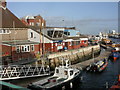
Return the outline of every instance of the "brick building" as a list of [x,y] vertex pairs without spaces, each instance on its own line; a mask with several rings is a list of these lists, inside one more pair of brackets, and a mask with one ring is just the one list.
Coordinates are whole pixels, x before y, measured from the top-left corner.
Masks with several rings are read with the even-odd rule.
[[16,62],[20,60],[28,60],[28,61],[32,59],[36,58],[36,56],[39,52],[40,54],[40,40],[37,38],[33,37],[33,35],[31,35],[35,32],[31,29],[30,29],[19,19],[7,8],[7,3],[5,1],[1,1],[3,2],[0,2],[0,31],[1,42],[0,49],[0,57],[2,57],[2,61],[1,62],[2,64],[6,64],[12,62]]
[[26,26],[31,27],[37,27],[41,29],[39,30],[41,30],[46,27],[46,22],[40,15],[36,16],[28,16],[30,15],[23,17],[21,20]]

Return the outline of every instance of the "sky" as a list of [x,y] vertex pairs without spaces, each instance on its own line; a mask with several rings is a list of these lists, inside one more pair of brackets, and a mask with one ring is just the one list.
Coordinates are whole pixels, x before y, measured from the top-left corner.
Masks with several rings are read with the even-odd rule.
[[48,26],[75,26],[77,31],[78,31],[83,34],[97,34],[101,31],[102,32],[108,32],[109,30],[113,30],[113,29],[117,31],[118,29],[118,2],[8,2],[7,6],[9,10],[15,14],[16,16],[20,18],[25,16],[28,15],[41,15],[46,21]]

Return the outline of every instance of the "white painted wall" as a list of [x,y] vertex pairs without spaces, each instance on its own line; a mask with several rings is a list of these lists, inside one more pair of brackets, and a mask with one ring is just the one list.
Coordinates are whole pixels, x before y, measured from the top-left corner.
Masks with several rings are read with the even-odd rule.
[[53,41],[47,38],[42,35],[40,35],[40,39],[41,43],[53,43]]
[[[39,42],[40,44],[40,37],[39,33],[31,29],[28,29],[28,40],[35,42]],[[31,38],[31,31],[33,34],[33,38]]]

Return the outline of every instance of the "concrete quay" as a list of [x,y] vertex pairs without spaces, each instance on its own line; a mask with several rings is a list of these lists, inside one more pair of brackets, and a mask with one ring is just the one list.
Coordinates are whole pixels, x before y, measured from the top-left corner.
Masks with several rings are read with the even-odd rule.
[[85,69],[86,67],[87,66],[93,63],[94,62],[95,62],[105,59],[103,58],[108,58],[111,52],[108,50],[103,52],[99,55],[99,56],[93,59],[93,58],[79,63],[72,65],[69,67],[81,69]]
[[69,59],[72,65],[73,64],[74,64],[85,61],[92,57],[92,53],[96,54],[94,55],[99,54],[100,50],[100,45],[93,45],[95,46],[91,46],[83,48],[72,50],[61,52],[56,53],[52,54],[50,54],[49,53],[48,58],[50,62],[50,67],[54,67],[53,68],[60,65],[62,62],[62,58],[67,59]]

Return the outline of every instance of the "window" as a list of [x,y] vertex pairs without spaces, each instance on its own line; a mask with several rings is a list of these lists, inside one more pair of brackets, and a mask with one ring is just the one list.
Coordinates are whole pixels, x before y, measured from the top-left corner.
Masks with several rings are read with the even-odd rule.
[[55,31],[54,34],[53,38],[58,38],[58,31]]
[[59,73],[59,71],[60,70],[56,69],[56,73]]
[[3,29],[3,33],[6,33],[6,30]]
[[73,75],[73,71],[70,71],[70,76]]
[[58,36],[58,37],[62,37],[63,33],[63,31],[59,31]]
[[24,46],[22,46],[21,49],[22,52],[24,52]]
[[67,35],[67,32],[64,32],[65,35]]
[[2,29],[0,30],[0,34],[10,34],[10,30]]
[[34,26],[34,22],[30,22],[29,25]]
[[34,45],[31,45],[31,50],[34,51]]
[[5,30],[7,31],[8,34],[9,32],[9,30]]
[[54,38],[58,38],[62,37],[63,33],[63,31],[55,31],[54,34],[53,38],[54,36]]
[[48,32],[48,36],[52,37],[53,33],[53,31],[48,31],[47,34]]
[[30,51],[30,46],[27,46],[27,51]]
[[79,45],[80,43],[80,41],[76,41],[76,45]]
[[2,30],[0,30],[0,33],[2,33]]
[[85,44],[87,44],[87,41],[84,41]]
[[64,32],[65,35],[70,35],[70,32]]
[[16,46],[16,52],[19,53],[20,51],[20,46]]
[[63,72],[65,73],[63,74],[68,75],[68,72],[66,71]]
[[28,45],[22,45],[21,47],[21,51],[24,52],[30,52],[30,46]]
[[24,51],[27,52],[27,46],[24,46]]
[[33,38],[33,32],[31,32],[30,35],[31,38]]

